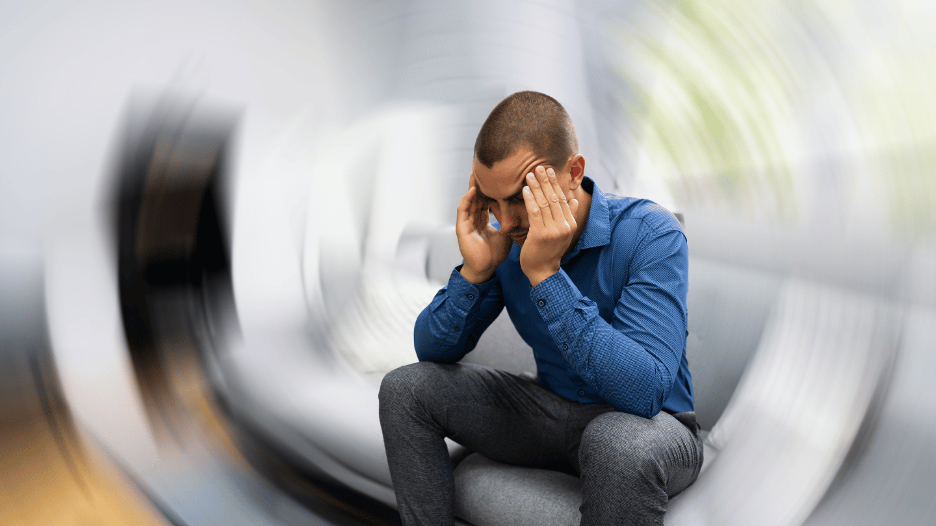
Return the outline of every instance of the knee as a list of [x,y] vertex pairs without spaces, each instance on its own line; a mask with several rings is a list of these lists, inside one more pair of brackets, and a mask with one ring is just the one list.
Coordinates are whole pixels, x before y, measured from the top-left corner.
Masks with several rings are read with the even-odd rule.
[[401,404],[406,405],[419,400],[434,376],[438,373],[438,364],[431,362],[419,362],[402,366],[387,373],[382,380],[378,394],[381,413]]
[[655,479],[662,476],[662,468],[650,452],[654,450],[653,443],[656,437],[650,425],[650,420],[638,416],[617,412],[608,412],[597,417],[589,423],[582,435],[579,452],[579,461],[583,472],[589,470],[613,473],[621,477],[628,478],[638,475],[643,478]]

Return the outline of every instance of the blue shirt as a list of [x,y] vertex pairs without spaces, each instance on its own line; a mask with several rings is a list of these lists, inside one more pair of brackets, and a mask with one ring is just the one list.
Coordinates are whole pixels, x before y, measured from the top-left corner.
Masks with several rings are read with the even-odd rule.
[[581,184],[592,196],[589,217],[573,251],[562,260],[560,270],[533,288],[519,265],[520,247],[516,244],[490,281],[475,285],[462,278],[456,267],[447,284],[420,314],[415,325],[415,348],[419,361],[456,362],[474,348],[480,336],[505,306],[519,334],[534,352],[539,382],[567,399],[584,403],[610,403],[616,410],[650,418],[662,410],[673,413],[693,410],[693,389],[685,352],[687,332],[688,249],[686,238],[676,217],[653,201],[603,194],[587,176]]

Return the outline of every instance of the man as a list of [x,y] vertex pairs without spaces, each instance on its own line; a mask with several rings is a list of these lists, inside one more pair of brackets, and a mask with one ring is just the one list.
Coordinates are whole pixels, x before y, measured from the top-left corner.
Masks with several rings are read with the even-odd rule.
[[[418,318],[414,334],[418,362],[388,373],[380,389],[380,418],[393,483],[404,525],[453,525],[454,478],[444,440],[445,436],[491,459],[511,464],[561,466],[580,474],[582,485],[581,525],[662,524],[668,499],[695,481],[703,458],[693,410],[693,394],[686,356],[688,251],[685,237],[675,216],[650,201],[603,194],[584,173],[585,165],[569,115],[555,99],[537,92],[518,92],[498,103],[478,133],[469,188],[457,208],[456,232],[463,262]],[[519,334],[532,347],[537,365],[536,380],[459,362],[505,305]],[[499,225],[489,223],[489,210]]]

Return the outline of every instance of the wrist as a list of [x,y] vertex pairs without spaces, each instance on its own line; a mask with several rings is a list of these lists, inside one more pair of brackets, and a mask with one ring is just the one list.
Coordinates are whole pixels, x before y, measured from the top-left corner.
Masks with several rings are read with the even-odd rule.
[[528,278],[532,287],[536,287],[538,284],[547,279],[557,272],[560,269],[545,268],[547,269],[542,269],[530,270],[529,272],[523,271]]
[[464,278],[469,282],[477,285],[489,281],[495,272],[493,270],[485,272],[480,272],[470,269],[465,265],[463,265],[459,272],[462,276]]

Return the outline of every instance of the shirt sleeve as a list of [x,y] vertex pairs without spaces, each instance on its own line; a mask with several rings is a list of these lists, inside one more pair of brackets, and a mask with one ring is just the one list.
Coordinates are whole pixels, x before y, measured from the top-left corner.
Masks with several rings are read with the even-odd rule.
[[482,333],[497,317],[504,306],[501,286],[497,276],[482,284],[474,284],[466,280],[459,272],[460,266],[454,269],[446,286],[439,290],[430,303],[418,316],[414,330],[415,350],[419,361],[431,361],[453,363],[458,361],[475,347]]
[[687,330],[688,248],[682,231],[669,230],[662,233],[649,232],[639,244],[631,261],[627,280],[609,321],[601,317],[596,303],[582,294],[563,269],[531,289],[531,297],[544,320],[555,343],[575,372],[617,410],[650,418],[660,411],[674,383],[685,348]]

